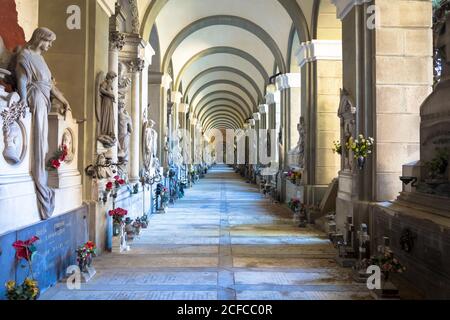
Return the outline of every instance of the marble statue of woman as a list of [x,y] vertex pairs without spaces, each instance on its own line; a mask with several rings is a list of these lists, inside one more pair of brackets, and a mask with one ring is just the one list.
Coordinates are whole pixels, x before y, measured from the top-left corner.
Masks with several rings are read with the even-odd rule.
[[115,127],[114,105],[116,101],[113,86],[113,82],[118,75],[114,72],[108,72],[105,79],[103,79],[103,73],[100,74],[97,80],[98,93],[97,94],[96,113],[98,124],[98,140],[103,144],[105,148],[112,148],[116,144]]
[[150,172],[150,169],[155,167],[155,162],[157,159],[157,142],[158,134],[154,128],[155,122],[151,119],[145,122],[144,129],[144,164],[146,169]]
[[48,114],[51,108],[51,96],[60,101],[69,110],[69,104],[59,90],[57,90],[52,81],[52,75],[42,55],[44,53],[48,51],[56,39],[56,35],[50,30],[46,28],[39,28],[34,31],[31,39],[17,55],[16,74],[18,92],[21,98],[20,103],[28,106],[33,117],[33,128],[32,165],[31,169],[36,188],[39,212],[42,219],[47,219],[52,216],[55,206],[55,191],[48,187],[48,176],[46,170],[46,157],[48,150]]
[[119,138],[119,151],[118,155],[119,159],[123,162],[128,162],[129,158],[130,137],[133,130],[132,126],[132,122],[131,118],[126,109],[124,104],[119,103],[119,128],[118,132]]

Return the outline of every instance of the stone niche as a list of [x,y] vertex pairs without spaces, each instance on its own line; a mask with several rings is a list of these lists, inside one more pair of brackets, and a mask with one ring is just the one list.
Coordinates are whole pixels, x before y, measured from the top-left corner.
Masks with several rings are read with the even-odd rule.
[[368,218],[366,214],[367,205],[359,200],[359,177],[352,151],[344,148],[349,139],[356,136],[356,109],[355,104],[351,95],[346,89],[341,89],[341,100],[338,112],[338,115],[341,120],[341,143],[342,147],[341,166],[341,170],[339,173],[339,183],[336,204],[336,224],[337,232],[343,234],[346,241],[351,239],[346,239],[347,235],[345,231],[347,221],[350,216],[354,225],[359,225],[362,223],[367,223]]

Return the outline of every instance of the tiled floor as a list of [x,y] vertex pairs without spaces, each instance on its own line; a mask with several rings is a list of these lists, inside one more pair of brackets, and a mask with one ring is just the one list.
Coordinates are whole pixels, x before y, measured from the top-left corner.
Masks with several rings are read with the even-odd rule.
[[125,254],[107,254],[95,259],[97,274],[91,282],[82,285],[81,290],[69,291],[64,284],[59,284],[42,295],[42,299],[70,300],[79,299],[83,300],[98,299],[166,300],[170,299],[183,300],[254,300],[345,299],[370,299],[366,286],[352,282],[349,270],[338,267],[333,260],[334,250],[323,234],[313,229],[300,229],[293,222],[291,213],[282,207],[263,199],[254,185],[247,184],[228,167],[218,166],[211,170],[205,179],[186,192],[186,198],[179,201],[166,214],[153,216],[149,227],[132,245],[132,250]]

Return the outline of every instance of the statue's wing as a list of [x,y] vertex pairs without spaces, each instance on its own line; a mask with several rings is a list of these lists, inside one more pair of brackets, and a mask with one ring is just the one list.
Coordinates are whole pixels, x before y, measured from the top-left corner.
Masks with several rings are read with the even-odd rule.
[[96,85],[96,95],[95,108],[96,116],[98,123],[101,119],[101,110],[102,98],[100,90],[100,88],[103,82],[105,81],[106,77],[105,73],[103,72],[99,72],[98,76],[97,74]]

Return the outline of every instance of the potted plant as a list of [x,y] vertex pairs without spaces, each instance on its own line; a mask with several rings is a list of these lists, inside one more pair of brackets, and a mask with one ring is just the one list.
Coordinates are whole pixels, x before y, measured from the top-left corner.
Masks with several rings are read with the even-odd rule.
[[34,236],[28,240],[24,241],[19,240],[14,243],[13,246],[16,251],[16,258],[19,262],[23,260],[26,261],[28,268],[28,275],[22,284],[17,285],[15,281],[10,281],[6,283],[6,295],[9,300],[35,300],[38,298],[40,291],[38,286],[38,282],[34,278],[32,264],[33,257],[35,256],[36,250],[34,243],[38,241],[39,237]]
[[[354,157],[358,162],[358,166],[360,170],[363,170],[367,159],[370,154],[372,154],[373,147],[374,143],[374,139],[370,137],[366,138],[361,133],[356,140],[351,137],[348,142],[346,146],[348,150],[352,150]],[[342,148],[341,151],[342,153]]]

